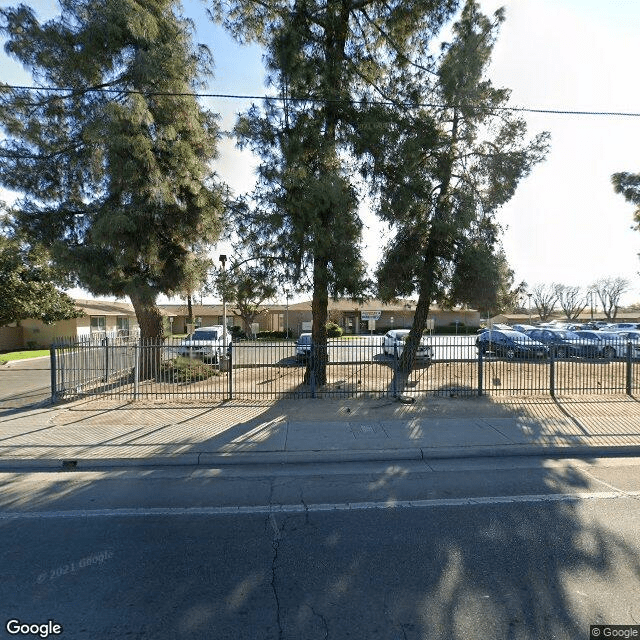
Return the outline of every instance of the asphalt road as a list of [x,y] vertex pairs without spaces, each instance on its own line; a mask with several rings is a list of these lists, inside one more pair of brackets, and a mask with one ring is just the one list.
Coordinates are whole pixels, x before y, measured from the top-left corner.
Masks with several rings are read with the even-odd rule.
[[163,469],[86,473],[1,474],[0,553],[3,578],[0,589],[4,618],[33,623],[52,621],[63,626],[62,638],[185,638],[309,639],[322,638],[572,640],[589,637],[589,624],[630,624],[640,621],[640,469],[638,460],[552,461],[532,458],[515,460],[442,461],[435,463],[286,466],[279,468]]
[[8,364],[0,366],[0,413],[9,410],[27,407],[50,399],[51,391],[49,357],[36,358]]

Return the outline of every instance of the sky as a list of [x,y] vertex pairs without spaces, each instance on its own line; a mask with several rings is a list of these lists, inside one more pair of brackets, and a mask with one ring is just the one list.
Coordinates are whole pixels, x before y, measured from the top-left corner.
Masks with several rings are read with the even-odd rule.
[[[523,113],[532,135],[544,130],[551,133],[551,148],[546,160],[521,182],[514,197],[497,214],[504,230],[503,245],[517,282],[526,281],[529,286],[554,283],[584,287],[603,277],[624,277],[632,284],[622,302],[629,304],[640,301],[640,232],[633,229],[633,206],[612,191],[611,174],[620,171],[640,172],[640,117],[560,115]],[[482,9],[489,14],[504,5],[507,19],[502,26],[488,74],[495,86],[511,89],[511,107],[569,111],[640,112],[640,84],[637,80],[640,55],[640,0],[481,0]],[[198,0],[183,0],[184,11],[197,24],[196,40],[210,46],[216,63],[216,76],[209,82],[208,93],[256,96],[265,94],[262,53],[256,46],[240,47],[223,30],[208,20],[203,3]],[[222,140],[216,171],[237,195],[252,190],[256,161],[249,151],[239,151],[232,140]],[[365,257],[373,270],[389,231],[363,209]],[[206,98],[203,104],[221,115],[221,127],[226,130],[232,129],[237,114],[258,101]],[[0,76],[4,82],[29,83],[31,78],[2,51],[0,55]],[[52,18],[58,9],[55,0],[30,0],[40,19]],[[220,246],[215,253],[229,253],[229,247]],[[0,0],[0,7],[17,4]],[[297,295],[294,300],[305,299],[309,295]],[[79,297],[85,293],[75,290],[71,293]],[[0,198],[10,199],[10,194],[0,194]]]

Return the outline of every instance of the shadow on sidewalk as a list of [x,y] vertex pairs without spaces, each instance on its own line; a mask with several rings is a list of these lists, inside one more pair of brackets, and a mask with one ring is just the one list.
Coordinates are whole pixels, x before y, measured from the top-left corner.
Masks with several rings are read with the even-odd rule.
[[[431,509],[398,509],[391,511],[311,512],[301,515],[279,515],[277,553],[267,567],[256,559],[255,566],[214,576],[194,600],[193,591],[180,589],[180,579],[170,597],[155,603],[157,618],[170,627],[173,638],[189,638],[194,631],[185,621],[197,620],[202,637],[216,637],[216,630],[240,625],[262,595],[278,590],[278,623],[285,638],[329,637],[326,619],[341,611],[354,611],[362,593],[371,594],[366,609],[382,613],[386,637],[450,640],[464,640],[471,637],[516,639],[587,637],[584,620],[596,623],[612,622],[612,605],[595,593],[578,593],[579,579],[586,574],[597,586],[613,579],[628,580],[630,594],[637,593],[640,561],[631,541],[599,521],[581,501],[561,500],[529,504],[525,510],[512,503],[473,505],[464,526],[437,526]],[[390,399],[296,400],[268,403],[238,402],[172,404],[126,403],[110,407],[96,400],[57,406],[62,423],[81,431],[121,424],[120,442],[136,443],[153,442],[162,449],[162,435],[183,427],[184,449],[240,446],[253,451],[279,441],[281,421],[306,419],[321,429],[323,422],[356,420],[479,417],[489,420],[520,419],[532,429],[546,419],[566,418],[582,423],[587,406],[608,416],[626,409],[640,415],[635,399],[615,398],[599,399],[427,398],[405,405]],[[575,468],[547,465],[543,459],[535,459],[520,471],[522,485],[543,494],[594,491],[588,474]],[[189,527],[183,520],[153,518],[145,529],[135,583],[143,586],[157,581],[155,564],[146,560],[156,547],[161,547],[169,530]],[[92,484],[85,476],[66,484],[71,475],[60,474],[58,481],[25,497],[4,492],[1,501],[6,510],[22,500],[50,508],[72,491],[80,495]],[[370,475],[366,500],[392,503],[396,498],[397,482],[403,475],[403,463],[395,462]],[[337,637],[379,637],[379,616],[355,615],[341,616],[343,627]],[[399,573],[394,558],[403,552],[401,531],[421,544],[410,572]],[[273,533],[267,517],[261,538],[247,538],[247,552],[271,545]],[[438,474],[425,468],[423,478],[414,499],[428,499]],[[244,535],[237,527],[210,541],[210,554],[223,554],[228,536]],[[620,603],[615,624],[631,624],[634,615],[630,604]],[[484,486],[483,470],[466,469],[463,474],[468,485]],[[444,505],[436,508],[455,521],[457,507]],[[478,622],[471,635],[464,623],[474,611]],[[296,567],[286,564],[294,549],[310,549],[309,554],[296,553]],[[309,504],[304,481],[297,477],[302,504]],[[276,624],[270,618],[259,621],[262,629]],[[271,481],[267,467],[261,471],[266,485]],[[349,553],[344,551],[340,543],[350,537]],[[107,447],[115,441],[111,436],[100,443]],[[193,568],[185,563],[184,581]],[[183,480],[176,474],[176,491]],[[319,561],[329,570],[318,572]],[[149,431],[141,433],[143,425],[152,425]],[[124,472],[121,491],[127,490]]]

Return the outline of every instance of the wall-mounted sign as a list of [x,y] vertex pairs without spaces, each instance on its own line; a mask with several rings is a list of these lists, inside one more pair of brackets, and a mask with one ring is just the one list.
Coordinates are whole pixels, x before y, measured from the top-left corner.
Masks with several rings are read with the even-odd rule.
[[361,311],[361,319],[364,320],[379,320],[381,316],[381,311]]

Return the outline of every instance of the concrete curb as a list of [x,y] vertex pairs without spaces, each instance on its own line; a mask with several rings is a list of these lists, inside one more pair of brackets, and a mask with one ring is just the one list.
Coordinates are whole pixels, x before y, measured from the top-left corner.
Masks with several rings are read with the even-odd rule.
[[381,450],[320,451],[214,453],[193,453],[170,456],[154,456],[142,458],[80,458],[72,460],[51,458],[0,460],[0,471],[14,471],[38,470],[65,471],[154,466],[185,466],[206,467],[236,465],[261,465],[314,464],[349,462],[385,462],[456,459],[507,457],[612,457],[623,456],[640,457],[640,446],[633,445],[617,446],[574,446],[506,445],[508,446],[423,448],[412,448]]

